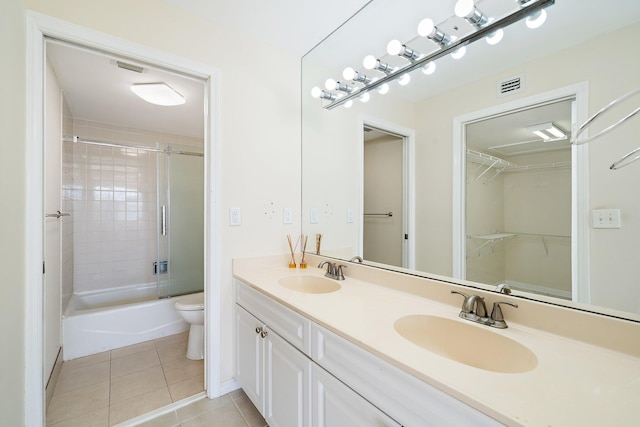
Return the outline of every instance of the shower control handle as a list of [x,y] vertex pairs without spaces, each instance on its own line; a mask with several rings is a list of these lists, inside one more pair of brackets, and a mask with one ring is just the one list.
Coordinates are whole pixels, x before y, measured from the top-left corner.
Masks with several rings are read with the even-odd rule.
[[263,328],[259,326],[258,328],[257,326],[255,330],[256,334],[260,334],[263,330]]

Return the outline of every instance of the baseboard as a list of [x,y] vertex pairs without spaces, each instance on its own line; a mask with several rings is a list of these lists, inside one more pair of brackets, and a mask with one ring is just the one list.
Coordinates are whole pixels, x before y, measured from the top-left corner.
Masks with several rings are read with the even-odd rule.
[[52,370],[49,377],[45,390],[45,408],[47,408],[51,400],[63,363],[63,349],[64,348],[60,347]]
[[220,386],[221,395],[224,395],[241,388],[239,384],[234,378],[230,380],[222,383]]

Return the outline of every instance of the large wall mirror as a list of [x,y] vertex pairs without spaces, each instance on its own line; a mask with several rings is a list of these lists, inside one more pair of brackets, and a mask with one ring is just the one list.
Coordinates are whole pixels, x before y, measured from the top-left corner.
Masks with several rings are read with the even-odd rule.
[[[601,108],[640,87],[640,59],[635,55],[640,37],[640,2],[629,0],[546,1],[544,24],[532,30],[525,17],[503,28],[502,40],[497,44],[494,31],[465,46],[466,53],[453,49],[411,71],[405,79],[392,79],[361,96],[351,96],[359,88],[385,78],[389,71],[406,67],[526,7],[544,0],[476,0],[475,9],[489,18],[487,24],[473,25],[473,18],[455,16],[456,1],[373,0],[302,59],[302,232],[313,238],[322,233],[321,254],[346,261],[361,255],[364,263],[493,290],[500,285],[509,285],[515,295],[640,321],[640,281],[636,270],[640,260],[640,161],[612,171],[611,164],[640,146],[640,114],[586,144],[572,144],[578,127]],[[616,104],[595,120],[577,141],[586,139],[629,115],[640,106],[640,94]],[[429,17],[439,30],[428,37],[419,35],[418,25]],[[438,43],[439,35],[447,35],[450,44]],[[362,62],[369,54],[374,56],[371,65]],[[395,51],[391,40],[401,41]]]

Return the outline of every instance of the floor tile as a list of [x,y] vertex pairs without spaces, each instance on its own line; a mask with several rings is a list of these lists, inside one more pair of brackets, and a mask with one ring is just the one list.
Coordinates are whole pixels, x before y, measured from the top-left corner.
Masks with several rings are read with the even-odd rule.
[[130,419],[167,405],[171,403],[171,399],[167,388],[162,388],[125,401],[114,404],[110,406],[110,426]]
[[204,378],[201,376],[197,376],[190,379],[173,384],[169,386],[169,389],[173,402],[176,402],[183,399],[194,395],[204,391]]
[[265,420],[253,404],[248,397],[244,396],[233,400],[233,402],[243,416],[249,427],[263,427],[267,425]]
[[232,404],[232,400],[228,394],[215,399],[210,399],[206,398],[198,400],[189,405],[176,410],[179,421],[185,421],[200,415],[206,412],[214,411],[220,408],[224,407],[230,403]]
[[164,371],[167,384],[171,385],[198,376],[202,378],[204,375],[204,364],[203,360],[195,361],[184,358],[171,362],[162,365]]
[[111,381],[111,385],[110,404],[114,404],[158,389],[167,387],[163,371],[161,366],[156,366],[148,369],[123,376],[115,378]]
[[120,358],[113,359],[111,362],[111,377],[112,379],[156,366],[161,364],[154,346],[151,349]]
[[209,411],[195,417],[186,421],[181,421],[181,427],[199,427],[203,426],[210,427],[247,427],[247,424],[241,414],[231,400],[212,411]]
[[78,389],[65,393],[54,395],[47,411],[47,420],[48,424],[53,424],[95,411],[109,406],[109,381]]
[[176,360],[185,358],[186,356],[188,340],[188,336],[184,336],[183,339],[178,340],[174,340],[156,341],[156,348],[162,364],[167,363]]
[[139,427],[175,427],[180,425],[176,412],[172,410],[172,412],[165,414],[148,421],[138,424]]
[[109,361],[110,359],[110,352],[108,351],[103,352],[92,355],[82,357],[66,361],[64,361],[61,371],[61,373],[69,370],[87,366],[102,362]]
[[143,352],[148,351],[154,348],[154,341],[147,341],[145,342],[128,346],[117,349],[111,350],[111,360],[115,359],[130,356],[139,353]]
[[108,427],[109,423],[109,407],[105,407],[88,413],[53,425],[47,424],[47,427]]
[[110,361],[105,361],[94,364],[66,370],[63,375],[59,375],[54,391],[54,395],[68,392],[73,390],[108,381],[110,377]]

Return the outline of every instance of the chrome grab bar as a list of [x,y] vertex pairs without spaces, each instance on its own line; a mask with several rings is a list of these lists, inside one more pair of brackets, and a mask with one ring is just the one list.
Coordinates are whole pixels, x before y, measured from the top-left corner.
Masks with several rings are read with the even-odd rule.
[[70,213],[63,213],[59,210],[55,212],[57,213],[46,214],[45,217],[49,217],[58,218],[58,219],[63,216],[71,216]]
[[162,236],[166,236],[166,205],[162,205],[161,210],[161,232]]
[[389,212],[387,213],[364,213],[364,216],[386,216],[391,217],[393,216],[393,212]]

